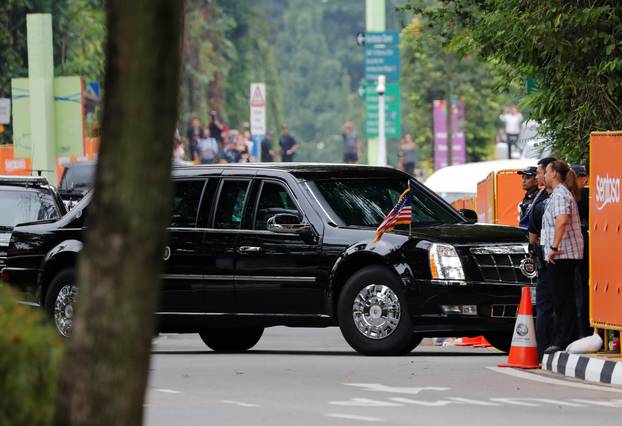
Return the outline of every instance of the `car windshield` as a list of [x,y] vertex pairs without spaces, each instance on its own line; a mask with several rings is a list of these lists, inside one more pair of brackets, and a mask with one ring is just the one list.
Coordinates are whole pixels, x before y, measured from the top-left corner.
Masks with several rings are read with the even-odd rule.
[[59,209],[52,194],[48,192],[33,190],[17,190],[10,189],[6,190],[0,190],[0,227],[14,227],[16,224],[36,221],[60,218],[61,214]]
[[68,168],[61,182],[61,190],[66,191],[76,190],[75,191],[85,192],[92,188],[95,171],[95,165],[80,165]]
[[[337,180],[315,181],[316,186],[330,207],[347,226],[377,227],[398,202],[400,195],[407,187],[407,180],[387,179],[345,179]],[[412,190],[412,226],[463,222],[459,216],[435,197],[413,185]],[[407,229],[406,225],[398,225],[397,229]]]

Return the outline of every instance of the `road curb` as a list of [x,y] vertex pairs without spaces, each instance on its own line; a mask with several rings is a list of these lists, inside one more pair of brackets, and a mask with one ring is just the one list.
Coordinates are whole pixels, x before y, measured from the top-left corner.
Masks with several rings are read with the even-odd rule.
[[560,351],[553,354],[544,354],[541,369],[590,382],[618,385],[622,385],[622,362],[618,362],[584,355],[572,354]]

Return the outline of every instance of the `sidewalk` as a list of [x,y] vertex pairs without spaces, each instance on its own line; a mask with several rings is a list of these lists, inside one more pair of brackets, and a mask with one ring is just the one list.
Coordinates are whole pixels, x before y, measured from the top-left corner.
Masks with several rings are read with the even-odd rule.
[[566,376],[592,382],[617,385],[622,385],[622,358],[620,353],[575,354],[560,351],[553,354],[545,354],[542,361],[542,369]]

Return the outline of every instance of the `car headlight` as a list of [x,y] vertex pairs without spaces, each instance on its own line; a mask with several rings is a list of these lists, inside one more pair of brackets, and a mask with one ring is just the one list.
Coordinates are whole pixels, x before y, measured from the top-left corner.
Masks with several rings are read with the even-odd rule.
[[8,246],[10,241],[11,235],[11,233],[1,233],[0,236],[0,246]]
[[464,271],[459,257],[454,247],[450,245],[438,244],[431,244],[429,251],[429,260],[431,272],[433,279],[446,280],[465,280]]

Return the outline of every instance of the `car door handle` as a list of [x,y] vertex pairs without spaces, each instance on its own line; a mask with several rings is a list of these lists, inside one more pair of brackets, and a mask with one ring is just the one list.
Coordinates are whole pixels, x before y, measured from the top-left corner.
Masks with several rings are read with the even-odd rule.
[[237,249],[237,251],[238,253],[243,254],[254,253],[258,253],[262,251],[261,247],[249,246],[242,246]]

